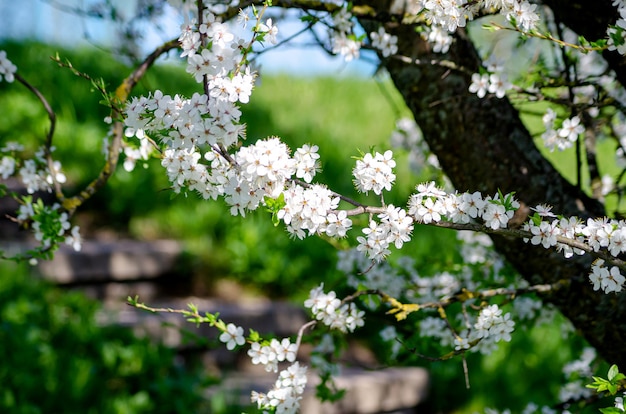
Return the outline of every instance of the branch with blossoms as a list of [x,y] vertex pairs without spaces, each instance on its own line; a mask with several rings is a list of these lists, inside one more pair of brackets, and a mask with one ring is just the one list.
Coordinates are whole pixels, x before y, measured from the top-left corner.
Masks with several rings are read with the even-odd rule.
[[6,191],[6,186],[2,185],[0,189],[3,195],[8,195],[15,199],[20,205],[16,217],[11,219],[23,225],[31,225],[35,238],[40,244],[37,248],[11,255],[0,252],[0,259],[6,260],[23,261],[39,258],[49,259],[61,243],[66,243],[80,250],[80,239],[78,226],[72,227],[69,221],[69,215],[56,203],[50,206],[44,205],[41,198],[34,200],[32,195],[38,191],[54,192],[59,201],[65,200],[60,185],[66,181],[59,161],[53,159],[52,154],[54,150],[53,141],[56,122],[56,116],[52,108],[42,93],[23,77],[17,73],[17,68],[6,56],[5,51],[0,51],[0,81],[3,77],[8,83],[16,80],[25,86],[42,104],[50,121],[50,127],[47,133],[43,144],[35,153],[34,158],[26,159],[18,155],[24,150],[22,145],[10,142],[0,149],[0,178],[6,179],[18,172],[25,186],[29,195],[23,196],[16,193]]
[[[615,237],[594,243],[597,237],[591,221],[585,229],[576,219],[547,222],[537,216],[520,230],[508,229],[507,224],[520,204],[510,195],[483,196],[477,193],[448,195],[435,188],[426,187],[411,197],[407,210],[391,205],[365,207],[357,203],[354,210],[339,210],[339,201],[350,199],[311,181],[318,168],[319,157],[310,145],[298,149],[292,159],[289,148],[274,136],[228,153],[245,135],[245,125],[239,124],[240,111],[235,104],[248,102],[255,74],[245,65],[246,50],[231,46],[246,42],[231,33],[208,11],[203,9],[202,30],[212,48],[202,47],[202,42],[194,42],[193,24],[188,26],[179,40],[188,59],[187,71],[209,90],[208,96],[195,95],[190,100],[179,103],[158,91],[149,98],[133,99],[126,112],[125,126],[131,131],[158,131],[162,136],[164,146],[162,164],[166,169],[174,191],[198,191],[205,199],[223,196],[234,214],[242,214],[274,200],[269,207],[274,217],[284,222],[288,231],[295,237],[302,238],[315,234],[343,237],[352,226],[351,215],[370,214],[369,225],[357,239],[360,249],[376,261],[384,259],[390,252],[388,248],[391,244],[400,249],[410,238],[414,223],[436,224],[449,221],[459,228],[492,232],[528,239],[531,243],[562,250],[567,257],[589,251],[614,265],[607,277],[602,270],[602,279],[615,280],[602,288],[622,290],[618,266],[625,266],[616,256],[621,252],[622,243]],[[358,160],[353,175],[357,190],[365,193],[372,191],[377,195],[390,190],[395,180],[393,153],[388,151],[383,154],[366,154]],[[335,37],[339,33],[348,57],[356,57],[355,43],[346,35],[352,28],[348,10],[343,10],[334,16]],[[382,55],[393,52],[395,40],[383,32],[371,33],[372,43],[381,48]],[[263,12],[255,14],[257,21],[249,44],[262,38],[258,33],[276,35],[270,22],[261,23]],[[573,118],[570,125],[565,121],[561,130],[575,137],[580,131]],[[499,96],[506,88],[502,81],[490,76],[490,87],[496,85],[495,93]],[[294,174],[298,177],[307,177],[305,186],[291,180]],[[619,223],[610,223],[611,234],[620,227]],[[483,227],[473,225],[475,219],[483,219]],[[604,269],[603,262],[596,262],[595,268]],[[600,252],[600,247],[609,247],[609,253]],[[210,150],[202,156],[201,152],[204,145]],[[476,86],[475,92],[481,97],[480,86]],[[172,130],[166,137],[161,131]],[[245,67],[246,74],[242,76],[240,71]],[[265,24],[267,31],[259,30]],[[377,214],[379,221],[371,219]],[[209,162],[203,165],[202,158]]]
[[[56,116],[51,106],[41,92],[20,75],[14,72],[14,76],[17,81],[21,83],[35,95],[42,104],[47,114],[50,121],[50,127],[46,136],[44,148],[45,157],[49,171],[54,171],[59,169],[58,165],[55,167],[55,162],[52,157],[53,145],[53,140],[56,124]],[[63,194],[61,190],[60,183],[55,176],[55,174],[50,175],[56,196],[59,200],[63,200]]]
[[483,28],[489,31],[495,31],[504,30],[516,32],[522,36],[532,38],[549,41],[563,48],[565,48],[577,50],[583,53],[596,52],[600,52],[609,49],[608,40],[604,39],[590,42],[582,37],[579,38],[580,44],[576,44],[568,42],[556,37],[547,31],[543,33],[535,29],[527,30],[515,25],[511,26],[504,26],[495,22],[491,22],[488,24],[483,25]]
[[[263,339],[258,332],[251,329],[249,335],[245,336],[243,327],[228,323],[219,318],[219,313],[201,313],[195,305],[189,304],[189,309],[155,308],[141,303],[137,297],[127,299],[128,305],[153,313],[169,313],[180,314],[188,321],[197,325],[207,324],[220,332],[218,339],[223,343],[229,351],[233,351],[245,345],[250,345],[247,353],[253,365],[262,365],[266,372],[279,373],[273,388],[266,392],[251,391],[251,403],[256,403],[259,409],[272,410],[279,412],[294,412],[298,410],[307,381],[307,367],[302,365],[297,360],[298,353],[305,331],[314,328],[319,322],[331,330],[337,330],[345,334],[354,332],[358,328],[364,325],[364,312],[358,309],[354,303],[339,300],[334,291],[324,292],[322,285],[312,290],[309,297],[303,304],[312,311],[313,319],[301,326],[293,343],[290,338],[275,339]],[[279,368],[287,364],[290,365],[279,372]]]
[[[524,295],[533,294],[546,294],[565,287],[569,284],[569,280],[561,280],[552,284],[545,284],[514,288],[495,288],[472,291],[462,287],[458,293],[446,296],[437,301],[428,301],[421,303],[404,303],[378,289],[368,289],[358,291],[344,299],[352,301],[358,297],[367,296],[379,296],[383,304],[388,304],[390,308],[386,313],[393,316],[399,322],[406,320],[409,315],[419,311],[436,310],[439,317],[445,324],[445,328],[453,339],[455,349],[439,357],[429,357],[419,354],[419,356],[431,360],[447,360],[460,355],[478,346],[489,346],[502,341],[510,341],[515,324],[510,314],[503,315],[499,305],[493,304],[489,305],[485,300],[499,297],[503,297],[511,301]],[[459,333],[451,324],[446,313],[445,309],[454,304],[477,303],[471,306],[480,311],[477,320],[466,329]],[[398,336],[394,335],[394,339],[402,343]],[[415,349],[409,349],[410,352],[418,354]],[[463,313],[467,316],[465,309]]]
[[387,313],[394,316],[397,321],[405,320],[411,313],[427,309],[443,309],[455,303],[461,303],[469,301],[480,300],[501,296],[512,299],[524,294],[535,293],[548,293],[562,288],[568,285],[570,281],[562,280],[552,284],[544,284],[518,288],[514,289],[508,288],[496,288],[477,291],[471,291],[463,287],[460,292],[450,296],[448,296],[437,302],[428,302],[419,304],[413,303],[402,303],[396,299],[388,296],[382,292],[378,293],[383,301],[388,303],[392,307]]
[[[176,47],[178,42],[167,42],[152,53],[123,81],[116,91],[115,96],[109,94],[102,80],[97,80],[75,68],[70,62],[63,61],[57,56],[52,58],[57,64],[70,70],[76,75],[89,81],[102,95],[107,105],[111,110],[111,118],[116,120],[112,130],[112,141],[108,144],[106,162],[99,175],[75,196],[65,197],[60,186],[66,181],[60,162],[51,158],[54,150],[53,139],[56,121],[56,116],[44,96],[27,81],[16,72],[17,68],[7,59],[4,50],[0,55],[0,76],[9,81],[16,79],[27,87],[42,103],[50,120],[51,125],[44,143],[33,159],[27,159],[20,163],[25,157],[18,155],[24,149],[21,145],[10,143],[0,149],[1,160],[0,175],[3,179],[18,173],[27,190],[29,196],[10,194],[20,205],[14,220],[21,225],[31,225],[36,240],[41,243],[38,247],[12,255],[0,254],[1,259],[21,261],[29,260],[34,264],[38,258],[50,259],[60,243],[70,244],[75,250],[80,250],[82,242],[78,226],[71,226],[70,219],[76,209],[100,189],[108,180],[115,170],[121,149],[122,136],[124,132],[123,125],[119,120],[122,116],[122,105],[133,88],[159,56]],[[54,192],[58,202],[51,205],[44,205],[41,199],[35,200],[30,195],[40,191]]]

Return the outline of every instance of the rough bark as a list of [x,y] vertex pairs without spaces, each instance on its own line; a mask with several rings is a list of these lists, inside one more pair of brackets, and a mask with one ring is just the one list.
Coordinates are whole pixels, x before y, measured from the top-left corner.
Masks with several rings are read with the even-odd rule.
[[[485,194],[495,194],[498,189],[507,192],[515,191],[518,199],[527,207],[549,202],[557,213],[587,217],[604,216],[604,209],[600,203],[588,197],[562,177],[539,152],[514,107],[505,99],[490,97],[480,99],[468,92],[471,73],[479,67],[480,60],[470,40],[461,30],[447,55],[433,54],[411,25],[387,22],[385,30],[399,37],[399,55],[423,62],[448,60],[460,67],[467,68],[469,72],[428,64],[410,64],[398,59],[388,59],[384,64],[423,132],[431,150],[437,155],[443,169],[459,191],[480,191]],[[495,246],[518,270],[530,283],[551,283],[561,279],[569,281],[563,287],[544,297],[562,312],[607,361],[626,367],[626,355],[623,351],[623,345],[626,341],[626,294],[610,295],[593,291],[588,278],[592,258],[588,256],[565,260],[561,254],[524,243],[520,240],[495,237]],[[388,13],[390,4],[383,0],[367,3],[380,13]],[[368,31],[375,28],[380,19],[369,20],[362,18],[361,22]],[[564,8],[571,2],[559,2]]]

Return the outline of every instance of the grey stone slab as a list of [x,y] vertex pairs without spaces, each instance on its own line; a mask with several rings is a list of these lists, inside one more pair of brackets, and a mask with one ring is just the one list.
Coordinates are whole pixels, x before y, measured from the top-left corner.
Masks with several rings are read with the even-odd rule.
[[[428,394],[429,380],[427,370],[417,367],[398,367],[371,371],[354,368],[345,368],[335,380],[336,387],[347,390],[343,398],[335,403],[322,402],[314,397],[313,393],[307,393],[301,403],[301,414],[308,414],[322,413],[327,414],[371,414],[387,412],[396,412],[411,409],[424,402]],[[306,386],[311,391],[319,382],[319,377],[312,377]]]
[[56,252],[53,260],[39,262],[39,270],[44,277],[59,284],[99,282],[154,278],[164,275],[174,270],[176,262],[182,251],[181,243],[170,240],[162,240],[146,242],[130,240],[120,240],[118,241],[84,241],[80,252],[75,251],[69,246],[64,245]]
[[[300,414],[357,414],[402,413],[415,412],[416,407],[425,402],[429,392],[429,376],[425,369],[418,367],[396,367],[370,371],[362,369],[342,367],[339,375],[334,378],[336,386],[346,391],[344,397],[339,401],[333,403],[320,401],[315,395],[315,387],[320,381],[319,377],[312,369],[308,373],[307,385],[301,404]],[[228,373],[222,383],[212,388],[208,392],[209,397],[218,393],[225,393],[226,400],[234,404],[240,405],[244,408],[251,405],[250,398],[250,391],[266,392],[272,387],[278,374],[269,373],[250,375],[251,374]]]

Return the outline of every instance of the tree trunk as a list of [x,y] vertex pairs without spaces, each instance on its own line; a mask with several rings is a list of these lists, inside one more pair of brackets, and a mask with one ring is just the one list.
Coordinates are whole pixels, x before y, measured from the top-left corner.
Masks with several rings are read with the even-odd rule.
[[[399,59],[387,59],[384,64],[422,131],[430,148],[438,157],[442,167],[458,191],[479,191],[487,195],[494,195],[499,189],[504,193],[514,191],[522,204],[520,211],[525,218],[524,211],[540,203],[550,203],[557,214],[574,215],[584,218],[604,216],[603,205],[585,195],[561,176],[539,152],[515,109],[506,98],[487,97],[480,99],[468,92],[472,72],[476,71],[481,63],[475,48],[464,32],[460,30],[449,52],[445,55],[433,53],[412,26],[389,22],[385,27],[388,32],[398,36],[399,55],[423,62],[438,61],[450,61],[468,71],[450,69],[441,65],[423,64],[409,64]],[[496,249],[504,255],[530,283],[553,283],[559,280],[567,280],[563,287],[544,297],[545,301],[552,303],[563,313],[607,361],[626,367],[626,354],[622,345],[626,343],[626,294],[609,294],[593,291],[588,276],[592,259],[589,255],[567,259],[558,253],[525,243],[521,240],[502,237],[493,237]],[[371,5],[381,17],[388,14],[390,5],[384,0],[378,0]],[[371,20],[362,18],[361,22],[368,32],[376,30],[378,17],[374,16]]]

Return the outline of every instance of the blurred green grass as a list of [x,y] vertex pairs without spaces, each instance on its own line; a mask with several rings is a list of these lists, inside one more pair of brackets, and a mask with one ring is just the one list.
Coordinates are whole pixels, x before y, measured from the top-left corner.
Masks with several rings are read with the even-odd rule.
[[137,338],[129,327],[103,326],[96,313],[100,304],[85,297],[80,292],[63,290],[32,276],[28,264],[15,265],[9,262],[1,262],[0,270],[0,412],[21,414],[42,413],[110,413],[121,414],[195,412],[207,412],[208,402],[203,396],[203,389],[216,382],[201,366],[184,366],[177,360],[174,350],[147,338]]

